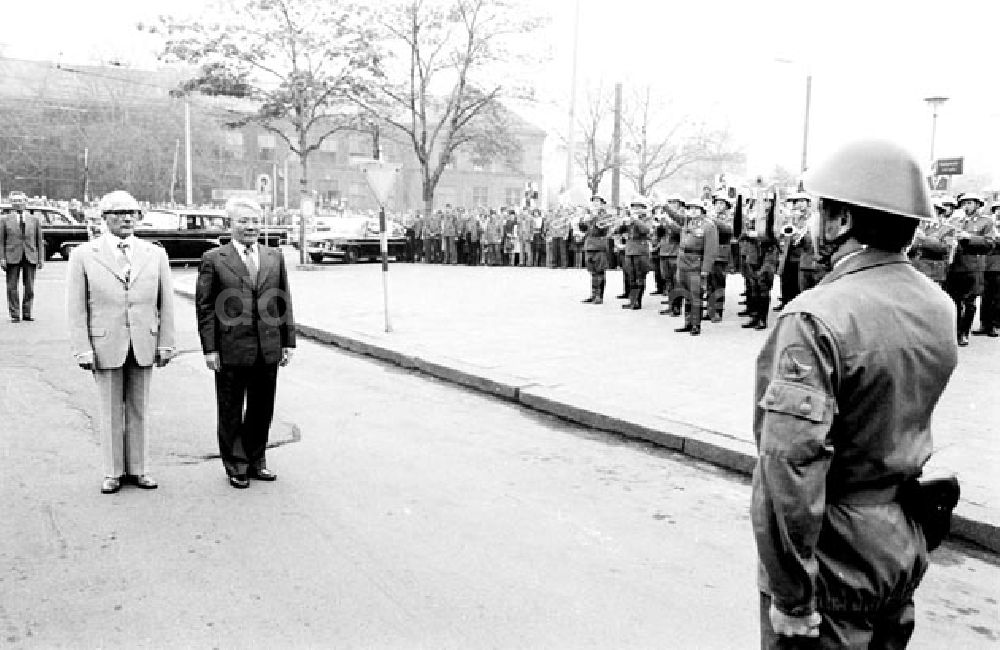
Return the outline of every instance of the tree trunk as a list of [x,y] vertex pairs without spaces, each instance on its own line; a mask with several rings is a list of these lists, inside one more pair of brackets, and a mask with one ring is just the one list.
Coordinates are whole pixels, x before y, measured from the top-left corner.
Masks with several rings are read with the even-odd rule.
[[[299,242],[300,264],[306,264],[308,259],[306,255],[306,216],[304,208],[307,202],[311,200],[308,189],[307,171],[308,169],[308,154],[300,154],[301,173],[300,182],[300,217]],[[300,140],[300,151],[305,151],[304,136]]]
[[422,189],[422,197],[424,202],[425,216],[429,216],[433,213],[434,191],[435,189],[429,178],[425,177],[423,180]]

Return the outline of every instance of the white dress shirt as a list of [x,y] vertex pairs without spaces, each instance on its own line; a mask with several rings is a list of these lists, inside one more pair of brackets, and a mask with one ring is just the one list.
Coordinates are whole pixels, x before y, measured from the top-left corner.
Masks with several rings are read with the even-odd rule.
[[259,255],[259,248],[257,243],[250,245],[250,251],[248,255],[247,245],[237,242],[235,244],[237,251],[241,258],[244,264],[248,269],[251,267],[247,264],[248,256],[252,259],[254,267],[259,271],[260,270]]

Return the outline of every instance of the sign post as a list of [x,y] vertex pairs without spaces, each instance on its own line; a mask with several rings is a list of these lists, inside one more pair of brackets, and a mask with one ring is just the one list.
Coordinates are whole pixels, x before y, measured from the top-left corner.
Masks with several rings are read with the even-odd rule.
[[385,205],[401,166],[378,160],[361,161],[360,168],[371,190],[379,204],[380,245],[382,262],[382,272],[384,307],[385,329],[387,333],[392,331],[390,326],[388,296],[388,235],[386,226]]

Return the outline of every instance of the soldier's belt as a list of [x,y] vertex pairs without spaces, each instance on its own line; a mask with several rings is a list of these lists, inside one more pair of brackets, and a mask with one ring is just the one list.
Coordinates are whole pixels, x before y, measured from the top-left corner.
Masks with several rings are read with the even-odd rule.
[[700,256],[703,255],[703,249],[699,248],[686,248],[681,248],[685,254],[696,254]]

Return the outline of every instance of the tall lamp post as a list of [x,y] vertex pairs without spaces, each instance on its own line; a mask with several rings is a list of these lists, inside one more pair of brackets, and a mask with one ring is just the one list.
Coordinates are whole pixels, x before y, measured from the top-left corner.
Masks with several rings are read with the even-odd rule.
[[935,156],[936,125],[938,114],[938,108],[949,99],[947,97],[939,96],[933,96],[923,99],[932,107],[932,128],[930,146],[930,163],[933,168]]
[[[805,102],[803,126],[802,152],[801,155],[801,173],[804,173],[807,169],[808,144],[809,134],[809,128],[811,105],[811,96],[812,76],[811,72],[807,68],[805,82]],[[784,58],[775,58],[775,62],[790,64],[795,64],[796,61]]]

